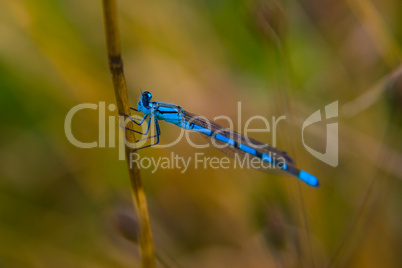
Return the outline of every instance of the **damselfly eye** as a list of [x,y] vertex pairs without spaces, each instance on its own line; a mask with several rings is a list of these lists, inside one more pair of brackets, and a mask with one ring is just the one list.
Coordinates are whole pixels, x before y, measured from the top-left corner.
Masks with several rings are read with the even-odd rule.
[[153,95],[149,92],[147,91],[142,93],[142,98],[148,100],[148,101],[151,100],[152,96]]

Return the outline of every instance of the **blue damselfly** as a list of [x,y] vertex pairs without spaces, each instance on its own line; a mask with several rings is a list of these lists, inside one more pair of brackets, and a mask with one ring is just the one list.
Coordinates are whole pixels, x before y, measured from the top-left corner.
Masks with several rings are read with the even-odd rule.
[[[152,96],[150,92],[143,92],[137,108],[130,108],[133,110],[144,114],[142,119],[133,118],[127,115],[132,122],[140,126],[147,121],[147,126],[144,132],[128,129],[142,135],[148,135],[152,121],[153,121],[157,134],[140,139],[137,142],[153,138],[157,139],[153,143],[137,148],[137,150],[149,147],[158,144],[161,133],[158,121],[162,120],[188,130],[198,132],[204,135],[214,146],[233,158],[238,159],[251,158],[254,162],[259,160],[261,165],[257,165],[259,170],[266,172],[270,172],[274,169],[283,171],[296,177],[311,186],[317,187],[319,183],[317,178],[303,170],[298,169],[295,165],[294,161],[289,157],[287,153],[276,148],[260,142],[224,127],[204,117],[185,111],[179,106],[170,103],[156,102],[151,101]],[[238,157],[235,157],[236,153]]]

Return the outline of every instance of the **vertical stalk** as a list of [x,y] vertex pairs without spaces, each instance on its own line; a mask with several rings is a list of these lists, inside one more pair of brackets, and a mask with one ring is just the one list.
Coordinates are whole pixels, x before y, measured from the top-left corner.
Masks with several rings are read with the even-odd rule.
[[[116,0],[103,0],[103,5],[105,28],[109,67],[111,72],[117,106],[119,114],[130,114],[130,108],[126,84],[121,56],[117,12]],[[135,144],[135,133],[126,129],[125,134],[128,144],[125,145],[125,151],[129,174],[130,178],[132,195],[135,207],[138,215],[140,225],[139,236],[139,242],[141,253],[142,268],[155,267],[154,247],[145,193],[143,187],[140,170],[138,166],[134,164],[130,169],[130,154],[135,152],[136,148],[131,148],[129,144]],[[128,121],[127,128],[133,128],[133,123]]]

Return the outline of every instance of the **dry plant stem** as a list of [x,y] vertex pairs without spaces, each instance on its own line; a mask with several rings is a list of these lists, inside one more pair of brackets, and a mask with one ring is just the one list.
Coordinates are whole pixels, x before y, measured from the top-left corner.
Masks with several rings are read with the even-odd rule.
[[[130,114],[130,107],[129,103],[120,50],[120,43],[118,27],[116,0],[103,0],[104,17],[107,47],[109,62],[109,66],[112,76],[113,83],[118,111],[121,114]],[[140,223],[140,228],[139,241],[142,259],[142,267],[155,267],[155,259],[154,248],[145,194],[143,187],[139,168],[135,165],[130,169],[129,155],[134,152],[136,148],[131,148],[125,143],[125,150],[131,184],[131,188],[135,206],[137,211]],[[125,133],[126,138],[129,144],[135,144],[135,139],[134,132],[126,130]],[[133,128],[131,121],[127,125],[128,128]]]

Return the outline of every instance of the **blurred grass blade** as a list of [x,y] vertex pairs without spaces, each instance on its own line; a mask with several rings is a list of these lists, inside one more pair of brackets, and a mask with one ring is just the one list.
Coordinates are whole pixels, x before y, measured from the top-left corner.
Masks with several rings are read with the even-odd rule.
[[395,71],[383,78],[379,81],[372,87],[356,98],[356,99],[344,104],[341,109],[342,115],[348,117],[353,117],[367,109],[377,102],[383,94],[389,87],[392,82],[402,75],[402,66],[399,66]]
[[401,57],[401,53],[398,45],[389,30],[389,27],[387,27],[379,13],[371,3],[370,1],[358,0],[348,0],[347,2],[355,13],[358,18],[370,36],[373,42],[376,46],[379,52],[387,63],[389,67],[394,67],[395,64],[400,62]]

